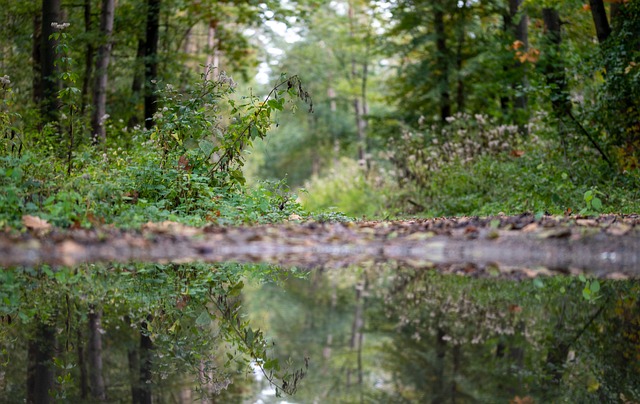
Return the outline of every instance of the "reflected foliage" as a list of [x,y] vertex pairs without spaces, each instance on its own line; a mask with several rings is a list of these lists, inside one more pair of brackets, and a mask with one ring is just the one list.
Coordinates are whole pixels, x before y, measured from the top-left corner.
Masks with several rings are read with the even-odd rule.
[[[637,322],[639,317],[636,281],[604,281],[593,299],[585,299],[583,290],[591,286],[577,278],[557,277],[522,281],[490,278],[478,279],[438,274],[427,269],[417,270],[388,267],[342,272],[331,270],[311,273],[309,281],[295,280],[288,281],[284,292],[268,287],[252,290],[247,297],[252,318],[269,325],[278,355],[309,356],[311,373],[296,398],[303,401],[328,400],[335,402],[498,402],[614,402],[624,397],[630,401],[639,399],[640,379],[634,355],[638,355]],[[368,279],[364,309],[364,338],[360,353],[351,344],[364,279]],[[357,372],[363,373],[362,382],[358,383]]]

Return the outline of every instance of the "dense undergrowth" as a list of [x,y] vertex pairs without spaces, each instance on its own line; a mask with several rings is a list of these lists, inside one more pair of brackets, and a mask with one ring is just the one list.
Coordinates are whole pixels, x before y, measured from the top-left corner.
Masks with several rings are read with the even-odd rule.
[[498,125],[484,115],[452,117],[448,127],[403,132],[399,139],[391,139],[389,151],[380,153],[380,158],[371,160],[367,169],[353,160],[344,159],[320,176],[314,177],[305,184],[305,192],[300,194],[303,206],[310,211],[321,209],[336,209],[354,217],[381,218],[399,218],[411,216],[424,216],[429,217],[471,215],[487,216],[500,213],[512,215],[528,212],[534,213],[595,215],[601,213],[631,213],[640,211],[640,175],[638,170],[625,170],[612,168],[590,147],[580,146],[578,135],[570,135],[561,143],[544,122],[529,126],[529,134],[523,136],[517,127]]
[[[241,170],[245,153],[254,139],[264,136],[271,123],[271,111],[284,108],[286,94],[298,96],[291,88],[297,78],[288,78],[278,85],[288,84],[289,89],[275,89],[267,103],[251,97],[233,99],[233,86],[227,82],[206,80],[189,93],[179,95],[170,85],[162,94],[164,107],[156,117],[157,125],[149,130],[137,126],[131,129],[114,124],[107,145],[96,146],[81,142],[66,144],[66,139],[73,135],[50,124],[41,132],[15,133],[21,117],[5,113],[0,142],[0,227],[21,228],[23,215],[35,215],[59,227],[85,228],[106,224],[135,228],[149,221],[176,221],[195,226],[275,222],[282,221],[294,213],[302,216],[301,208],[284,181],[274,182],[262,181],[248,188]],[[234,117],[224,121],[223,115]]]

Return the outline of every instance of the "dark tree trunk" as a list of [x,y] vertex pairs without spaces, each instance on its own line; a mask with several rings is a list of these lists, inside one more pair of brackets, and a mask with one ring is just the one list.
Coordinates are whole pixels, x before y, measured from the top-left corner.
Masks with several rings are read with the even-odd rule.
[[129,372],[131,383],[131,391],[132,403],[140,403],[142,399],[141,400],[140,386],[139,382],[140,378],[140,369],[139,350],[137,345],[129,348],[128,351],[128,356]]
[[[81,113],[83,116],[88,102],[89,94],[89,87],[93,69],[94,49],[92,41],[88,38],[85,53],[85,62],[83,82],[81,93]],[[85,0],[84,5],[84,13],[85,33],[89,36],[92,28],[91,19],[92,8],[91,6],[92,0]]]
[[49,392],[54,388],[54,379],[53,358],[55,354],[56,339],[55,337],[56,333],[54,325],[40,323],[36,325],[35,334],[28,344],[27,394],[27,403],[32,404],[45,404],[52,401]]
[[570,104],[563,58],[562,57],[560,48],[561,40],[561,24],[558,11],[552,8],[544,8],[542,11],[545,30],[545,50],[546,55],[544,63],[544,73],[546,80],[550,87],[552,104],[555,115],[561,118],[570,116]]
[[99,47],[96,64],[96,78],[93,97],[93,108],[91,121],[92,133],[92,142],[94,145],[106,141],[106,133],[104,124],[106,113],[106,96],[108,77],[108,68],[112,45],[112,34],[114,21],[115,7],[115,0],[103,0],[102,4],[100,30],[103,42]]
[[[514,38],[522,44],[522,52],[527,52],[529,47],[528,36],[528,16],[525,14],[521,14],[521,17],[517,24],[513,24]],[[528,120],[527,116],[521,117],[517,115],[526,115],[526,111],[528,102],[526,94],[517,94],[514,101],[517,122],[521,127],[521,131],[526,131],[525,124]],[[510,8],[510,14],[514,19],[520,10],[523,0],[510,0],[509,4]],[[520,80],[516,85],[526,89],[528,84],[526,75],[523,71]],[[522,70],[524,65],[518,61],[516,64],[516,68]]]
[[80,372],[79,381],[80,392],[80,396],[83,400],[87,399],[89,394],[88,381],[88,375],[87,364],[85,359],[84,348],[85,346],[83,337],[82,328],[78,327],[76,337],[76,348],[79,372]]
[[130,126],[134,126],[139,123],[139,115],[138,108],[140,104],[140,98],[143,87],[145,62],[144,63],[145,55],[145,49],[146,47],[144,39],[139,39],[137,49],[134,75],[131,88],[132,92],[132,114],[128,123]]
[[158,62],[159,24],[161,0],[147,0],[147,16],[146,29],[145,52],[145,75],[144,86],[145,90],[144,105],[145,128],[150,128],[154,126],[153,116],[157,110],[157,98],[156,93],[158,74]]
[[139,404],[152,404],[152,383],[151,385],[152,377],[152,358],[154,346],[153,347],[153,342],[148,334],[147,326],[145,322],[143,325],[143,330],[141,334],[139,355],[140,359],[139,382]]
[[611,29],[607,18],[606,11],[603,0],[589,0],[591,12],[593,18],[598,40],[601,43],[605,41],[611,33]]
[[434,372],[432,386],[432,395],[433,393],[432,402],[434,404],[438,404],[444,402],[444,386],[445,388],[444,374],[446,350],[446,341],[444,340],[445,332],[440,326],[437,330],[436,340],[435,343],[436,357],[434,365]]
[[460,20],[458,23],[458,33],[456,55],[456,77],[457,81],[456,90],[456,104],[458,112],[464,112],[465,108],[465,93],[464,78],[462,72],[464,61],[464,56],[463,52],[466,33],[466,7],[463,5],[459,12],[460,12]]
[[43,118],[44,122],[50,122],[57,121],[58,111],[58,92],[60,88],[57,70],[55,65],[56,57],[56,49],[57,42],[49,37],[55,32],[52,23],[61,23],[60,18],[60,0],[42,0],[42,21],[41,54],[40,58],[41,64],[41,77],[42,97],[40,105],[41,114]]
[[442,4],[436,4],[434,7],[434,23],[436,38],[436,55],[437,85],[439,90],[440,100],[440,110],[441,122],[445,123],[447,117],[451,116],[451,99],[449,87],[449,79],[448,50],[446,40],[446,36],[444,19],[445,15]]
[[101,319],[102,313],[99,309],[91,306],[88,318],[89,331],[88,358],[90,374],[90,390],[92,398],[97,401],[106,401],[106,394],[105,385],[102,373],[103,368],[102,357]]

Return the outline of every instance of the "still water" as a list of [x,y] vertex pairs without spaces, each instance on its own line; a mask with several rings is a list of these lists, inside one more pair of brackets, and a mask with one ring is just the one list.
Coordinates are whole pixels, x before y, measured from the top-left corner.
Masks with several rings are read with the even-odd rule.
[[640,398],[640,322],[639,285],[633,281],[597,281],[581,277],[552,277],[518,280],[488,275],[480,278],[454,275],[441,275],[428,269],[402,268],[387,264],[367,267],[309,271],[305,279],[290,278],[281,286],[273,284],[249,284],[244,291],[245,307],[254,326],[260,327],[275,344],[273,352],[283,363],[288,360],[299,368],[308,357],[309,368],[295,395],[278,398],[263,377],[242,401],[248,403],[388,403],[436,403],[631,402]]

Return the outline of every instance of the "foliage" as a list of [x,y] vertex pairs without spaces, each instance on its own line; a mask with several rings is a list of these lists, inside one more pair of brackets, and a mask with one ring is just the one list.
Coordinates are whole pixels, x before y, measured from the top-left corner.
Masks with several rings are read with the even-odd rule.
[[384,216],[384,207],[387,206],[388,195],[380,191],[384,182],[388,180],[383,173],[377,174],[375,169],[368,172],[355,161],[346,159],[342,159],[328,174],[311,178],[305,185],[305,192],[300,195],[301,201],[306,210],[313,212],[342,212],[347,215],[355,217],[366,217],[371,218]]
[[[157,117],[158,125],[150,130],[119,128],[124,140],[115,139],[116,127],[110,127],[110,144],[99,150],[85,144],[69,146],[69,155],[59,154],[51,138],[59,137],[55,126],[50,133],[16,135],[12,123],[22,117],[12,112],[10,82],[3,80],[2,135],[0,142],[0,226],[25,232],[24,215],[36,216],[58,227],[84,228],[112,224],[122,227],[137,227],[149,221],[175,221],[197,226],[283,221],[293,214],[306,215],[284,181],[263,181],[246,188],[241,169],[246,152],[255,138],[264,137],[274,111],[284,111],[287,98],[295,97],[311,103],[298,78],[283,78],[265,98],[246,97],[240,102],[233,99],[234,81],[224,74],[215,81],[205,79],[183,95],[168,84],[161,94],[162,109]],[[60,399],[78,399],[82,360],[68,344],[86,329],[87,313],[97,307],[102,311],[106,332],[105,351],[115,356],[113,377],[126,383],[128,347],[137,345],[141,335],[150,339],[154,345],[153,378],[161,386],[165,379],[177,381],[189,373],[204,395],[220,394],[254,363],[281,392],[293,394],[306,369],[292,369],[269,355],[270,346],[263,334],[241,317],[243,277],[264,281],[276,280],[287,273],[266,266],[142,264],[104,267],[93,265],[76,268],[19,268],[0,271],[1,321],[10,324],[0,335],[3,362],[12,367],[27,365],[25,342],[34,340],[39,323],[66,330],[57,337],[68,343],[55,359],[58,383],[53,393]],[[3,393],[24,397],[23,385],[18,378],[5,379]],[[109,389],[110,398],[124,401],[128,393]],[[78,110],[76,97],[65,100],[71,109]]]
[[618,164],[623,169],[629,170],[638,168],[638,150],[640,143],[640,128],[637,124],[640,120],[640,106],[638,101],[640,97],[640,54],[638,50],[639,41],[637,33],[640,29],[640,5],[636,2],[628,2],[621,10],[613,25],[613,31],[605,43],[601,51],[601,62],[602,70],[598,71],[598,75],[604,77],[602,88],[598,93],[598,102],[593,113],[593,119],[601,130],[606,131],[608,140],[611,146]]

